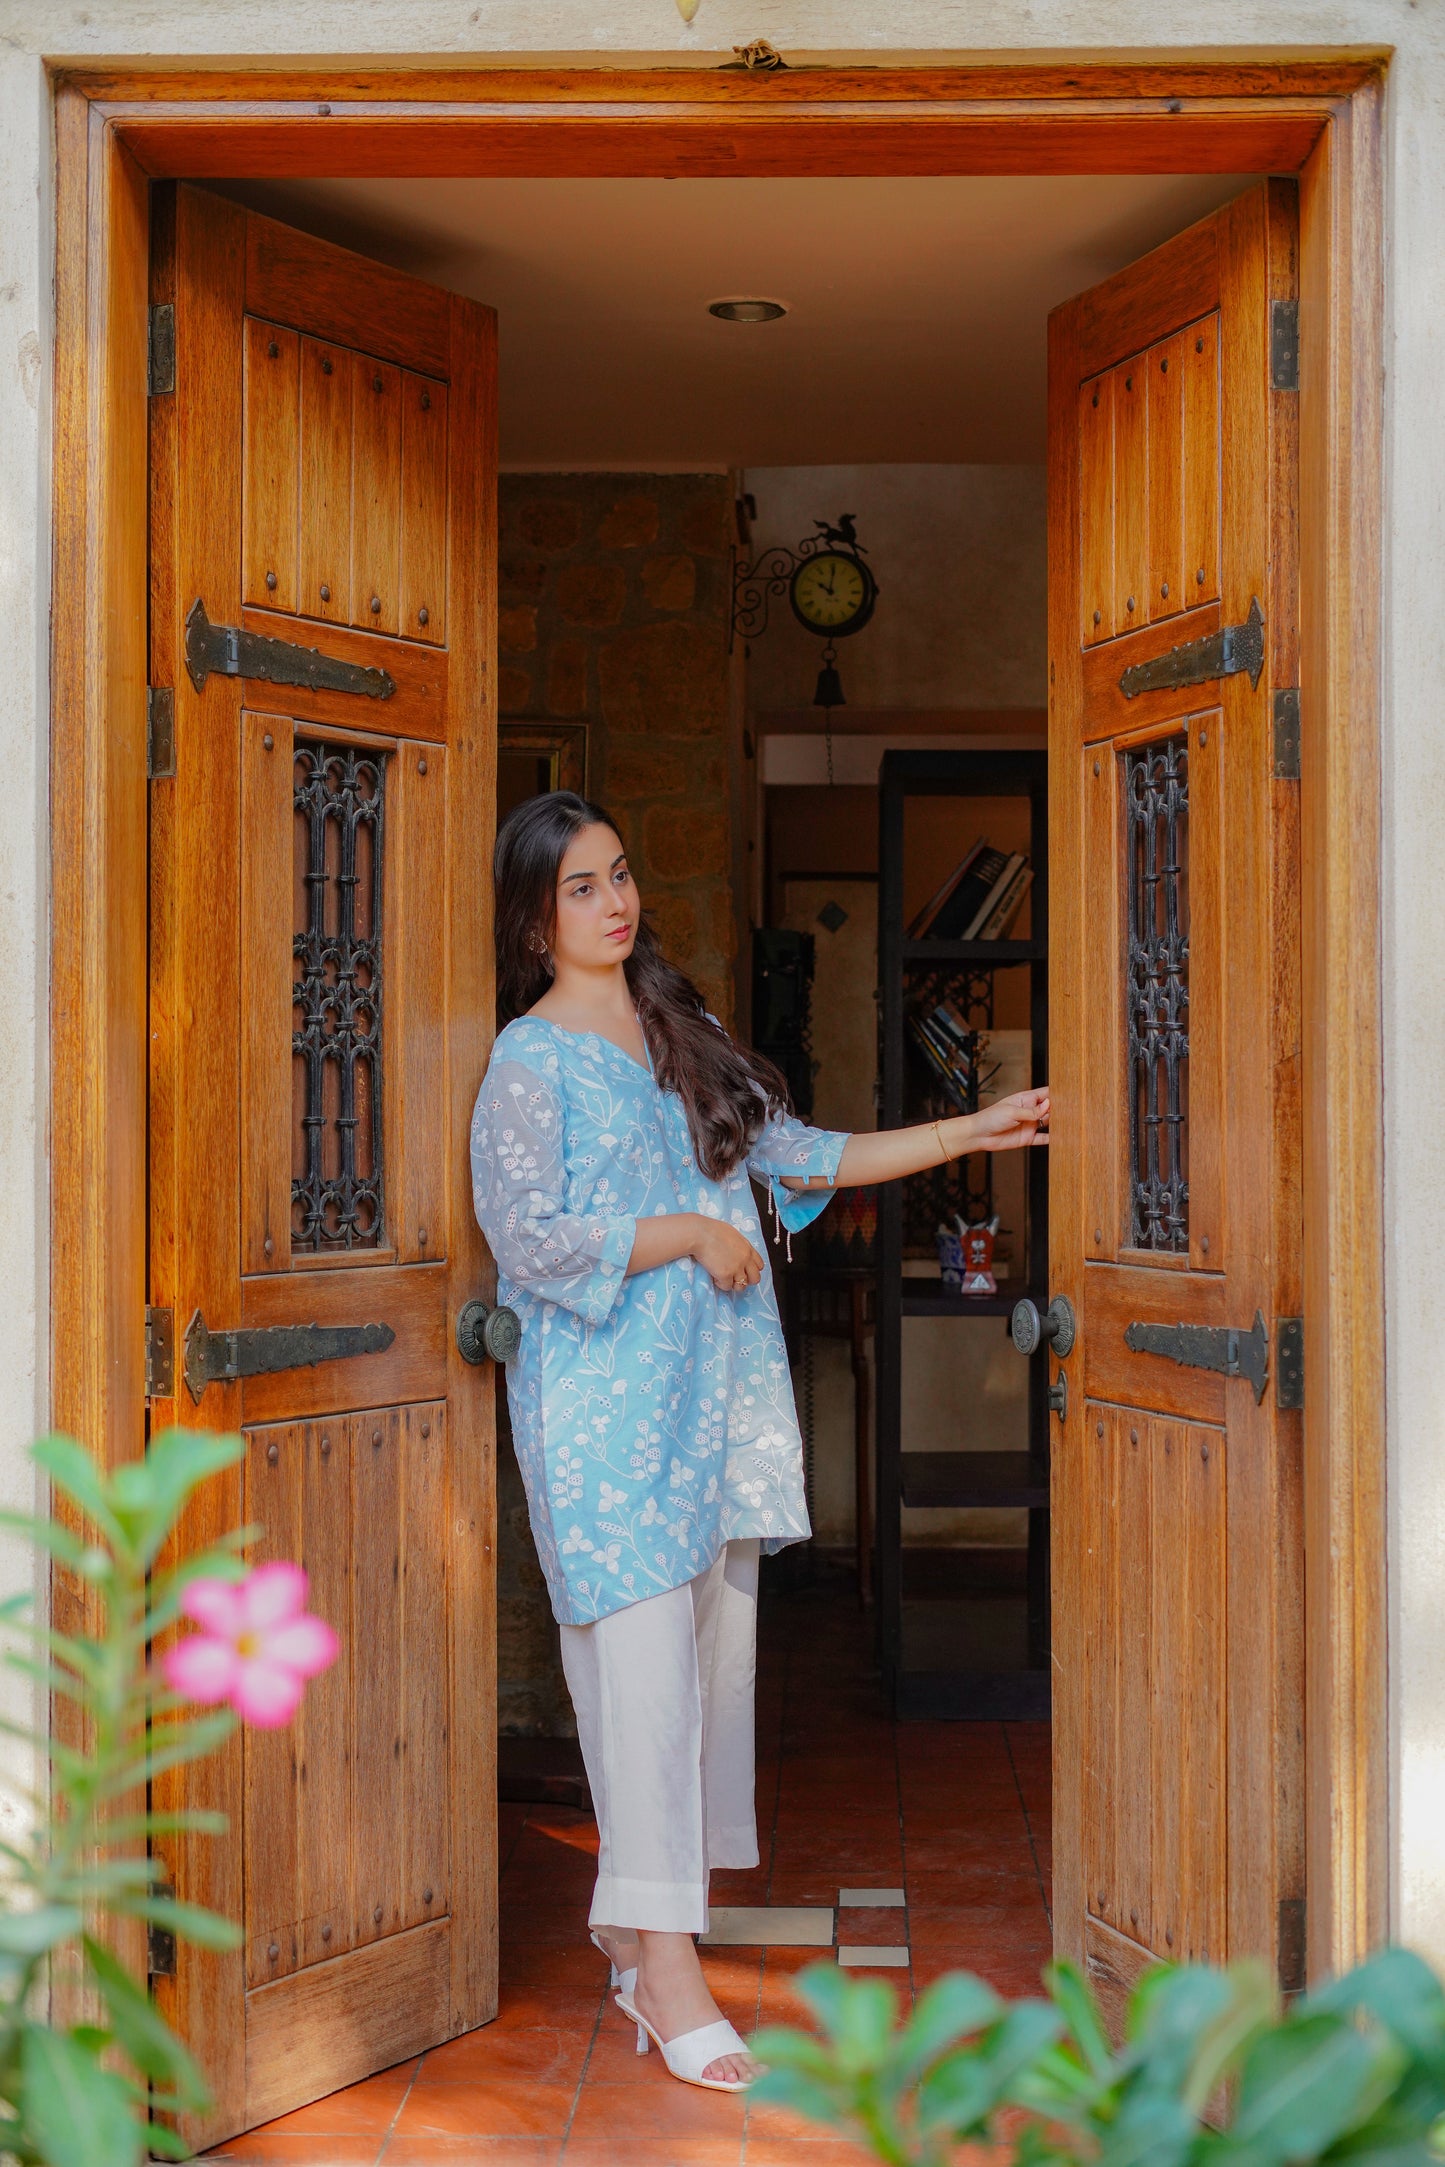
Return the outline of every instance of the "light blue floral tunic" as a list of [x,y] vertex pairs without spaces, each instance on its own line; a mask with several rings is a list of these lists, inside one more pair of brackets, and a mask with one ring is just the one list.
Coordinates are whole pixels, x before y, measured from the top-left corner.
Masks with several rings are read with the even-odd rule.
[[809,1536],[800,1436],[770,1269],[746,1292],[721,1292],[692,1258],[625,1277],[639,1218],[692,1211],[731,1221],[767,1257],[748,1171],[769,1182],[783,1226],[797,1232],[824,1209],[832,1191],[789,1192],[778,1175],[835,1176],[847,1137],[785,1117],[769,1120],[743,1167],[716,1183],[698,1169],[682,1101],[610,1040],[529,1016],[513,1020],[497,1038],[471,1123],[474,1208],[499,1267],[499,1296],[521,1319],[521,1348],[507,1369],[512,1426],[538,1552],[559,1622],[581,1625],[686,1582],[710,1566],[729,1539],[758,1536],[769,1553]]

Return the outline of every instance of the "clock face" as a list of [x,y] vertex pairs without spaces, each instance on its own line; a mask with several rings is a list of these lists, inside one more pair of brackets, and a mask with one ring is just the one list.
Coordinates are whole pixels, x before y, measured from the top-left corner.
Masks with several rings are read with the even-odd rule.
[[804,560],[793,576],[790,595],[795,613],[809,629],[825,634],[843,635],[860,629],[871,615],[877,591],[868,568],[852,556],[828,550]]

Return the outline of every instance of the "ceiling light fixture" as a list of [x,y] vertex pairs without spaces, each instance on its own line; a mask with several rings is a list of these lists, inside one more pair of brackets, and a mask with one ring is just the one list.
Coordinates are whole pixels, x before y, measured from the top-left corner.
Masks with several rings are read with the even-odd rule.
[[722,299],[709,304],[709,313],[722,320],[749,323],[769,322],[785,316],[788,312],[785,305],[775,301],[758,298]]

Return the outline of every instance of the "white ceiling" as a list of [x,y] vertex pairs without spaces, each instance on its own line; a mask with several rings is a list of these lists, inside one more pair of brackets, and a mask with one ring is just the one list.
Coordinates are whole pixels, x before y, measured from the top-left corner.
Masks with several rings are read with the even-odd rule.
[[[228,191],[259,209],[496,306],[501,321],[501,456],[511,468],[675,469],[872,462],[1031,462],[1044,457],[1045,321],[1051,307],[1154,247],[1249,185],[1242,177],[1092,177],[329,181],[245,184]],[[785,301],[789,316],[768,325],[727,324],[706,313],[711,299],[753,294]]]

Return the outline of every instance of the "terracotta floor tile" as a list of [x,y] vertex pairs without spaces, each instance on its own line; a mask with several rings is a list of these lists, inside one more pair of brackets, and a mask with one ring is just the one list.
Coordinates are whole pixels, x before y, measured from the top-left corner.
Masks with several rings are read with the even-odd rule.
[[384,2154],[384,2167],[552,2167],[563,2158],[561,2139],[393,2137]]
[[594,1989],[545,1982],[526,1984],[502,1981],[498,2014],[485,2029],[489,2032],[516,2029],[546,2028],[568,2030],[584,2024],[590,2032],[603,2003],[606,1973],[602,1973]]
[[613,2144],[619,2166],[632,2158],[631,2145],[640,2138],[664,2145],[698,2137],[710,2145],[741,2144],[744,2112],[744,2095],[706,2091],[671,2078],[655,2054],[648,2057],[654,2071],[650,2082],[627,2084],[583,2084],[567,2144]]
[[585,1938],[558,1946],[549,1946],[532,1943],[503,1943],[501,1961],[501,1982],[504,1995],[508,1986],[564,1985],[576,1988],[595,1988],[600,1993],[605,1988],[608,1976],[605,1961]]
[[846,1907],[838,1915],[838,1942],[852,1945],[897,1944],[908,1940],[906,1910],[899,1908]]
[[754,2134],[750,2127],[744,2150],[745,2167],[855,2167],[877,2156],[837,2134],[819,2134],[809,2139],[787,2136],[775,2138],[766,2134]]
[[576,2095],[574,2084],[537,2085],[514,2077],[417,2085],[409,2095],[396,2122],[396,2136],[461,2137],[477,2136],[560,2137],[565,2133]]
[[289,2132],[262,2129],[229,2140],[225,2145],[201,2157],[247,2162],[249,2167],[374,2167],[380,2156],[385,2134],[370,2136]]
[[416,2080],[419,2085],[466,2082],[573,2085],[580,2081],[591,2043],[591,2029],[578,2024],[572,2028],[498,2029],[490,2026],[451,2040],[430,2051],[424,2059]]
[[741,2134],[715,2137],[695,2133],[672,2139],[649,2140],[632,2137],[627,2140],[625,2152],[611,2139],[570,2140],[563,2155],[565,2167],[740,2167],[742,2144]]

